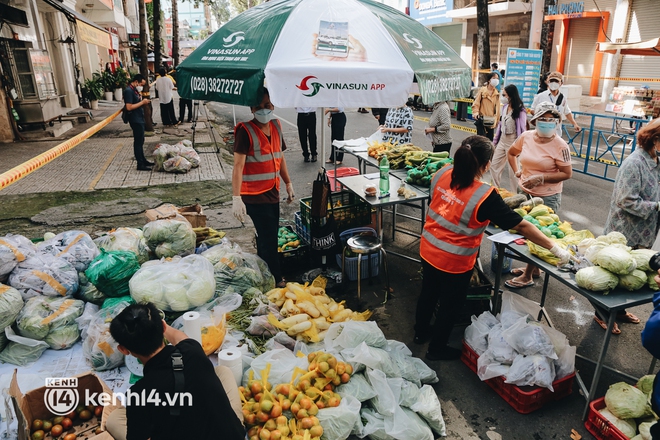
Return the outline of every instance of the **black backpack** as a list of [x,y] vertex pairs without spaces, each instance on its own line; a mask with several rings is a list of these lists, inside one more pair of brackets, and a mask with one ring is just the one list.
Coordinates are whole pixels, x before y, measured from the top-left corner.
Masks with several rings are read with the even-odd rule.
[[126,105],[124,105],[122,109],[121,118],[124,124],[127,124],[129,121],[129,114],[130,112],[126,109]]

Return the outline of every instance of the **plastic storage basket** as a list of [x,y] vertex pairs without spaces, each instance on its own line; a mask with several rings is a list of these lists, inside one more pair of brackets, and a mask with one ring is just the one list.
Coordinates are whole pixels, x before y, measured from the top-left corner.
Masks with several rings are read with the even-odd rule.
[[[331,193],[329,197],[329,203],[333,208],[328,210],[333,214],[339,232],[349,229],[366,225],[371,224],[371,209],[369,204],[353,193],[348,191],[342,191]],[[300,199],[301,225],[311,232],[310,226],[311,222],[311,197]]]
[[331,191],[338,191],[341,189],[341,185],[335,180],[337,178],[351,176],[359,175],[360,173],[357,168],[347,167],[340,168],[335,169],[337,170],[332,169],[327,171],[327,174],[330,185]]
[[586,429],[598,440],[628,440],[628,437],[625,435],[600,413],[599,410],[600,410],[606,407],[606,405],[603,396],[602,398],[592,401],[589,406],[589,411],[585,425]]
[[[379,272],[380,255],[378,252],[370,255],[368,259],[366,255],[361,258],[361,279],[367,279],[369,274],[368,270],[367,261],[369,261],[370,267],[369,267],[371,276],[377,276]],[[374,229],[366,227],[361,227],[347,230],[339,234],[342,245],[342,251],[346,244],[347,240],[353,236],[364,234],[372,235],[377,238],[377,234]],[[357,270],[358,266],[357,263],[358,257],[345,257],[345,271],[346,275],[350,281],[355,281],[358,279]],[[338,265],[341,269],[342,261],[342,254],[336,254],[336,260]]]
[[299,237],[304,243],[308,244],[311,242],[310,235],[309,226],[304,226],[302,222],[301,212],[299,211],[294,214],[296,232]]
[[[546,388],[535,386],[525,386],[521,387],[511,384],[505,383],[505,378],[501,377],[497,377],[483,381],[489,386],[518,412],[522,414],[527,414],[537,410],[544,406],[546,403],[558,400],[571,394],[575,376],[575,372],[563,378],[554,381],[552,385],[555,392],[553,392]],[[464,340],[461,359],[476,375],[478,355]],[[608,439],[614,439],[619,437],[602,437]]]

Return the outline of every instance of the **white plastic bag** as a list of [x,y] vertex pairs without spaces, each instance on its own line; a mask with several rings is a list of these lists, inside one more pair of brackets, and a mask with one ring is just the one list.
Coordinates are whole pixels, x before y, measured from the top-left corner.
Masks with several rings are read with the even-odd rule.
[[483,381],[496,377],[508,375],[509,365],[503,365],[495,359],[493,354],[490,349],[490,348],[480,356],[477,361],[477,376]]
[[10,341],[1,353],[0,351],[0,362],[11,363],[20,366],[24,366],[38,360],[45,350],[48,349],[48,343],[16,335],[10,326],[4,329],[6,339]]
[[190,223],[186,221],[167,219],[162,220],[156,220],[148,223],[144,226],[143,231],[144,237],[150,249],[155,253],[158,258],[188,255],[195,252],[196,239],[196,235]]
[[386,376],[382,371],[375,369],[367,368],[366,372],[366,376],[375,392],[376,392],[376,396],[370,400],[371,405],[383,416],[393,416],[396,410],[399,406],[398,402],[399,398],[398,394],[395,395],[394,391],[390,387]]
[[502,337],[519,353],[526,356],[536,355],[537,354],[548,357],[552,359],[557,359],[552,342],[548,335],[543,328],[543,326],[528,324],[526,318],[522,318],[513,325],[502,332]]
[[430,385],[424,385],[420,390],[418,401],[409,408],[415,412],[425,420],[434,432],[441,436],[446,436],[446,425],[443,416],[442,417],[441,405],[435,390]]
[[379,348],[385,348],[387,345],[387,341],[382,331],[374,321],[352,321],[333,323],[328,329],[324,340],[327,348],[329,349],[333,348],[340,351],[346,348],[355,348],[364,342],[369,346]]
[[387,350],[391,358],[396,364],[401,373],[401,377],[416,384],[419,389],[421,385],[420,375],[415,365],[412,361],[412,353],[404,343],[397,341],[390,341],[388,343]]
[[185,158],[178,155],[166,160],[163,164],[163,169],[165,172],[180,173],[187,173],[192,168],[192,164]]
[[464,339],[466,342],[477,354],[481,355],[487,349],[488,345],[487,337],[490,329],[498,323],[497,319],[490,312],[486,311],[477,317],[473,314],[471,318],[472,324],[466,327],[464,335]]
[[272,384],[289,383],[292,379],[292,374],[295,368],[297,367],[306,371],[308,369],[309,363],[306,357],[296,357],[293,352],[287,349],[278,349],[265,352],[252,360],[251,368],[254,372],[254,379],[261,379],[261,372],[266,369],[267,364],[270,364],[270,371],[268,377],[268,381]]
[[524,297],[518,294],[505,290],[502,294],[502,305],[501,309],[502,313],[509,311],[513,311],[524,314],[530,315],[530,318],[535,319],[539,316],[540,308],[539,304]]
[[0,282],[5,282],[14,268],[21,262],[37,253],[37,248],[32,242],[32,241],[21,235],[15,235],[9,234],[3,237],[0,237]]
[[361,405],[360,401],[351,396],[347,396],[342,398],[339,406],[326,408],[318,412],[317,417],[323,429],[323,438],[326,440],[346,440],[360,423],[360,411]]
[[63,258],[76,268],[77,272],[83,272],[87,269],[89,265],[100,253],[98,248],[89,235],[85,232],[77,230],[63,232],[37,245],[39,251]]
[[576,346],[566,346],[562,352],[558,353],[558,359],[554,361],[555,373],[555,380],[561,379],[571,374],[575,371]]
[[515,351],[503,337],[502,334],[502,324],[496,324],[490,331],[488,335],[488,352],[490,352],[494,360],[499,363],[509,365],[512,363],[517,354]]
[[399,440],[435,440],[432,431],[427,423],[423,419],[410,409],[401,407],[397,407],[394,416],[386,416],[384,421],[385,425],[385,432],[389,435]]
[[502,312],[499,316],[503,331],[507,329],[517,322],[523,318],[527,320],[531,320],[533,318],[529,314],[512,310],[507,310],[509,311]]
[[100,309],[94,316],[88,326],[86,332],[86,336],[83,342],[83,353],[87,361],[91,365],[94,370],[101,371],[111,369],[122,365],[124,361],[124,356],[117,348],[118,344],[111,335],[109,329],[111,320],[116,316],[130,304],[126,301],[121,301],[110,307]]
[[414,403],[418,401],[420,392],[420,387],[414,383],[410,381],[406,380],[402,378],[388,378],[388,382],[391,389],[398,388],[399,392],[398,404],[403,407],[407,407],[410,408]]
[[388,377],[401,377],[401,373],[397,365],[393,361],[388,352],[379,348],[371,347],[364,342],[353,349],[349,356],[347,350],[342,352],[346,360],[352,363],[359,363],[376,370],[381,370]]
[[145,240],[142,230],[134,228],[121,227],[95,239],[94,242],[99,248],[107,251],[118,250],[135,252],[138,262],[142,264],[149,260],[149,255],[150,251]]
[[9,276],[9,284],[20,292],[24,300],[40,295],[60,297],[64,296],[71,297],[77,291],[79,284],[78,273],[74,267],[65,259],[48,254],[41,253],[37,253],[32,256],[19,263]]
[[514,384],[519,386],[536,385],[547,388],[554,392],[552,385],[555,375],[554,366],[553,361],[545,356],[539,355],[525,356],[521,354],[516,357],[507,374],[505,383]]
[[435,383],[439,381],[436,371],[427,366],[425,362],[418,358],[413,357],[409,360],[415,367],[419,375],[422,384],[431,384]]
[[383,416],[371,408],[363,407],[360,412],[360,417],[367,422],[362,428],[360,435],[360,438],[368,437],[373,440],[397,440],[385,433],[385,421]]
[[346,396],[351,396],[362,402],[366,401],[375,397],[377,394],[375,390],[362,373],[358,373],[352,375],[348,383],[338,386],[335,391],[343,397]]

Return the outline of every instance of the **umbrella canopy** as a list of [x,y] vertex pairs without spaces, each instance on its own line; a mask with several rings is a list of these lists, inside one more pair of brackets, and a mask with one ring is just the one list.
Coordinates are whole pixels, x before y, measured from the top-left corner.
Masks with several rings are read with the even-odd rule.
[[597,50],[603,52],[614,54],[619,50],[621,55],[653,56],[660,56],[660,38],[656,38],[645,42],[631,43],[597,43]]
[[413,19],[388,6],[369,0],[274,0],[249,9],[224,25],[177,67],[180,95],[190,99],[209,100],[241,105],[254,105],[260,101],[264,85],[268,87],[271,100],[276,107],[391,107],[404,105],[415,80],[424,102],[431,103],[466,96],[470,93],[471,69],[440,37]]

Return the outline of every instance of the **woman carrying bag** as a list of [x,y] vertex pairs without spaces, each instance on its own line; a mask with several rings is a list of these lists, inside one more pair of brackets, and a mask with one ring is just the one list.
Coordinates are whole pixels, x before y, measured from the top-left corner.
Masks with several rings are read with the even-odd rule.
[[[493,185],[497,187],[501,187],[501,178],[503,170],[508,162],[507,153],[509,148],[515,141],[527,128],[527,118],[525,108],[515,85],[510,84],[503,89],[500,100],[503,105],[501,120],[496,129],[493,142],[496,146],[490,171]],[[515,193],[517,190],[517,177],[510,166],[508,171],[509,179],[509,190]]]
[[500,116],[500,94],[496,88],[500,81],[497,73],[491,72],[488,78],[488,81],[485,86],[480,88],[474,101],[472,107],[472,113],[477,131],[477,134],[486,137],[492,141],[494,137],[494,131]]

